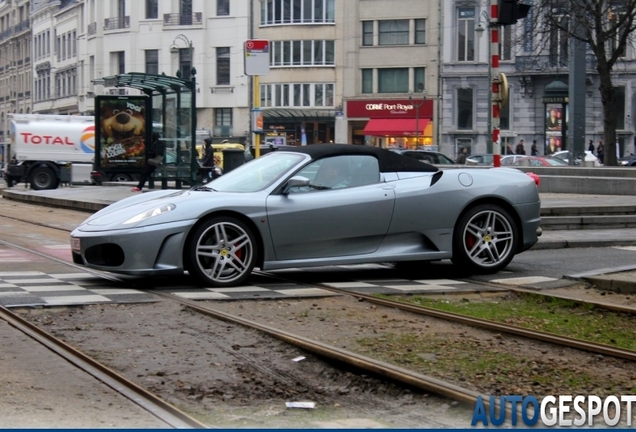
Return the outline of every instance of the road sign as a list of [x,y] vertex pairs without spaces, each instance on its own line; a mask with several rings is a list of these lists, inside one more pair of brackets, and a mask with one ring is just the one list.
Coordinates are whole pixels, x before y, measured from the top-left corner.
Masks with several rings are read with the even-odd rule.
[[270,61],[269,40],[249,40],[245,42],[245,75],[266,75],[269,73],[270,65]]

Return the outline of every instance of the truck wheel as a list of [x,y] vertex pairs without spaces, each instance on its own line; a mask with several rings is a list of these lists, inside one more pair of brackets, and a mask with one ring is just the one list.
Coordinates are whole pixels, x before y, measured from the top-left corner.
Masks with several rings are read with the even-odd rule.
[[53,170],[45,166],[34,169],[30,177],[30,181],[31,189],[35,190],[54,189],[58,187],[59,181]]
[[132,180],[131,177],[125,174],[116,174],[111,177],[111,181],[118,182],[127,182]]

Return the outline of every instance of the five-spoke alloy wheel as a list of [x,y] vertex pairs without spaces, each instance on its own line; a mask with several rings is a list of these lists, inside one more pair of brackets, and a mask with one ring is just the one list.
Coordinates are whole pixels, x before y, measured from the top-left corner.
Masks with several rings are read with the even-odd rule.
[[482,204],[471,209],[461,217],[456,227],[453,242],[453,262],[469,271],[479,273],[494,273],[506,267],[515,255],[518,241],[518,230],[515,222],[508,212],[499,206],[490,204]]
[[254,237],[251,231],[243,222],[231,217],[216,217],[199,226],[192,235],[187,249],[189,266],[189,271],[205,285],[217,287],[229,287],[239,285],[249,277],[256,261],[256,245]]

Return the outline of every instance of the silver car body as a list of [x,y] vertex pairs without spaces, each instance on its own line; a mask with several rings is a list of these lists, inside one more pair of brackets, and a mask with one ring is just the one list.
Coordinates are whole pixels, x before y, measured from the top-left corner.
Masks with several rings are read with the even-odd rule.
[[[71,239],[74,261],[94,269],[124,274],[155,276],[195,270],[204,285],[231,286],[245,279],[247,274],[232,280],[205,276],[217,270],[206,268],[206,261],[238,259],[249,273],[254,266],[263,270],[372,262],[427,261],[457,258],[458,235],[458,223],[476,209],[487,208],[482,220],[501,220],[510,232],[509,250],[513,255],[529,248],[536,243],[540,222],[540,203],[536,184],[524,173],[513,168],[477,169],[464,168],[441,170],[401,155],[391,156],[391,164],[383,163],[385,150],[362,146],[328,144],[273,152],[239,167],[205,186],[184,190],[164,190],[149,192],[119,201],[91,216],[72,232]],[[361,172],[364,161],[373,162],[366,172],[374,174],[362,184],[333,189],[305,190],[315,180],[307,181],[324,161],[344,157]],[[239,233],[235,236],[250,248],[239,250],[238,240],[234,251],[216,243],[224,236],[226,227]],[[501,269],[496,256],[489,265],[481,266],[483,255],[475,263],[475,270]],[[461,228],[469,232],[471,223],[464,221]],[[209,240],[211,230],[217,230],[216,240]],[[476,247],[472,239],[465,248]],[[213,224],[203,239],[207,224]],[[487,222],[476,222],[477,229]]]

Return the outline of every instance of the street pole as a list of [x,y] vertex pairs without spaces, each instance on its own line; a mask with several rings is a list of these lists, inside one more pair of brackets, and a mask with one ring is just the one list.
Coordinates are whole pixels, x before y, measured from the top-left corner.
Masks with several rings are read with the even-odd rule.
[[500,85],[499,68],[499,34],[498,19],[499,13],[497,0],[491,0],[490,7],[491,7],[490,18],[490,58],[489,67],[491,83],[492,131],[493,161],[494,167],[501,167],[501,147],[499,144],[500,111],[499,90]]
[[426,101],[425,98],[425,91],[422,91],[422,96],[423,100],[422,101],[418,103],[414,103],[412,94],[411,96],[410,94],[409,97],[410,104],[415,110],[416,117],[415,132],[415,138],[416,150],[419,146],[419,139],[420,135],[419,126],[419,112],[420,108],[424,105]]

